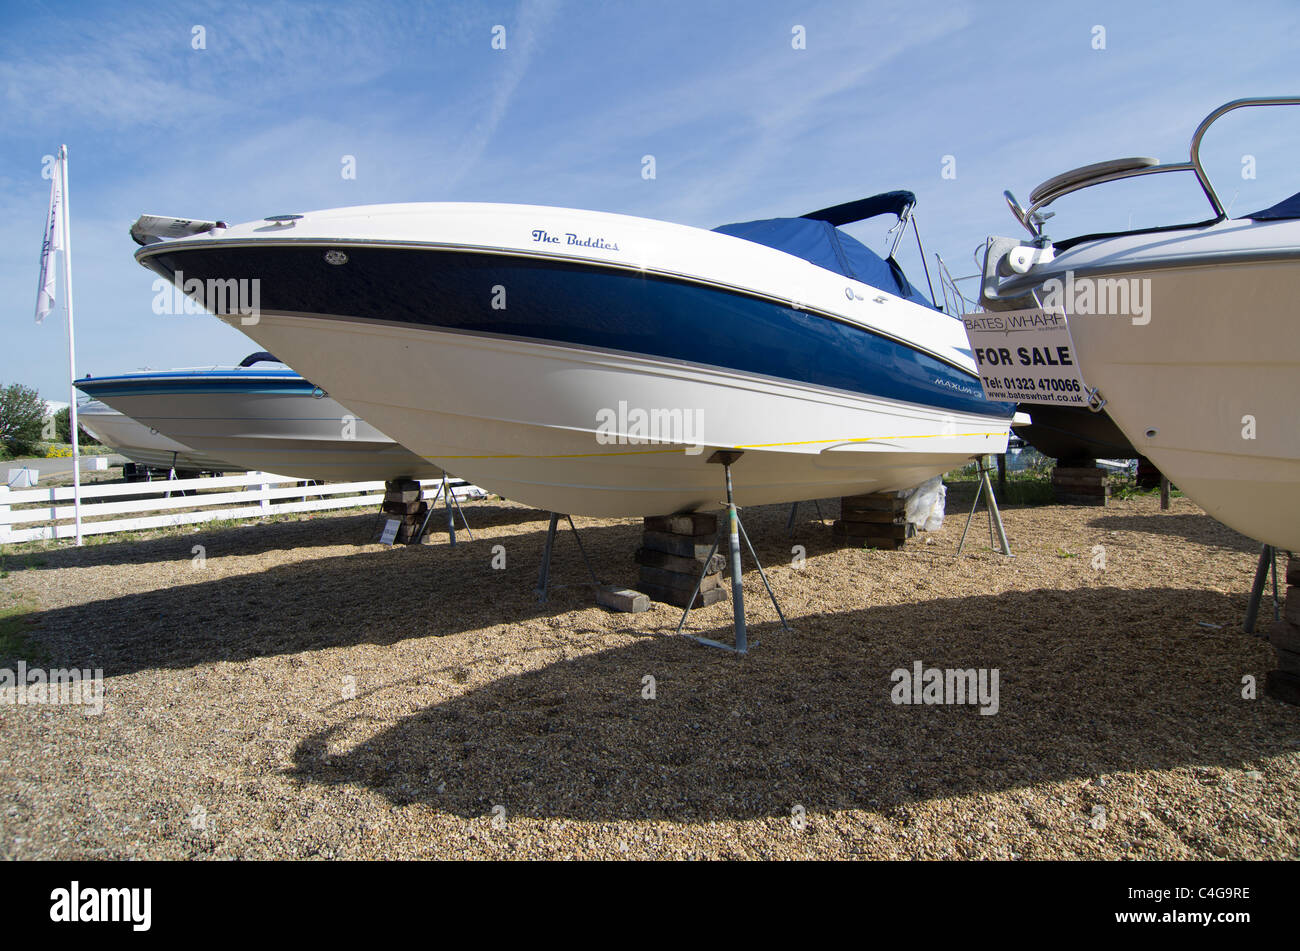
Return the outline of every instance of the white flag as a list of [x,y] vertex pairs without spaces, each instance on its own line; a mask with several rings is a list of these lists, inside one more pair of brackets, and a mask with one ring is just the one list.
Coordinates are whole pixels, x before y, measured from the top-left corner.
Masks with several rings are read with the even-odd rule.
[[62,160],[52,168],[50,202],[41,256],[39,285],[35,319],[39,325],[53,308],[57,282],[57,272],[54,266],[54,252],[63,249],[62,234]]

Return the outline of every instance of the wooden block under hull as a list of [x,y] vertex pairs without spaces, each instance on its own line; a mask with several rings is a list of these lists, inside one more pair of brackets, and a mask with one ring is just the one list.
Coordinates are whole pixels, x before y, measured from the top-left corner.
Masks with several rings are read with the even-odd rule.
[[615,588],[611,586],[602,586],[597,589],[597,602],[603,606],[619,611],[630,613],[638,613],[648,610],[650,606],[650,599],[648,595],[636,590]]
[[647,517],[643,520],[645,531],[665,533],[696,537],[706,536],[711,539],[717,534],[717,515],[713,513],[687,513],[678,515]]
[[[636,562],[640,565],[668,570],[697,577],[704,571],[706,562],[704,557],[690,558],[642,547],[638,549],[634,557]],[[709,573],[721,572],[725,568],[726,559],[721,553],[716,553],[709,563]]]
[[652,567],[642,566],[640,570],[640,581],[660,588],[679,590],[685,595],[689,594],[699,582],[702,590],[709,590],[723,586],[723,576],[717,573],[705,575],[701,582],[699,573],[691,575]]
[[1265,689],[1266,694],[1276,700],[1294,705],[1300,705],[1300,674],[1281,669],[1269,671],[1266,676]]
[[643,531],[642,544],[644,548],[669,554],[694,559],[702,559],[708,556],[713,544],[713,538],[697,537],[654,531]]
[[[691,590],[679,591],[641,582],[637,588],[653,600],[685,608],[690,597]],[[696,608],[703,607],[725,600],[728,596],[729,588],[720,587],[700,592],[691,606]]]
[[840,520],[841,522],[857,524],[878,524],[882,525],[899,524],[905,524],[906,518],[903,509],[896,511],[856,511],[843,513]]
[[[1300,653],[1300,625],[1289,620],[1285,616],[1280,620],[1272,622],[1268,632],[1268,638],[1271,645],[1278,649]],[[1287,604],[1291,604],[1289,598]]]
[[832,525],[832,531],[834,535],[852,538],[905,540],[907,536],[907,523],[882,523],[845,521],[841,519],[835,521]]
[[845,497],[841,499],[841,517],[849,517],[850,513],[866,513],[883,512],[900,513],[904,511],[906,503],[905,499],[900,498],[894,493],[882,493],[876,494]]

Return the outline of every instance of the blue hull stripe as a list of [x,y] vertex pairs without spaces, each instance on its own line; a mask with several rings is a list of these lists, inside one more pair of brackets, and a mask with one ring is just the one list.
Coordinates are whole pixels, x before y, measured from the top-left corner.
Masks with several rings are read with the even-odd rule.
[[191,374],[169,372],[135,374],[112,377],[84,378],[76,381],[76,386],[85,393],[96,398],[130,395],[153,395],[252,394],[310,396],[315,390],[314,385],[295,374],[277,379],[256,378],[250,379],[224,378],[212,378]]
[[975,376],[918,350],[866,329],[764,299],[683,281],[585,264],[432,249],[347,246],[348,261],[341,266],[325,262],[323,248],[265,243],[249,246],[210,245],[140,256],[143,263],[169,279],[178,268],[186,279],[259,279],[262,312],[342,316],[484,335],[496,335],[638,354],[733,370],[957,412],[1010,418],[1015,404],[987,402]]

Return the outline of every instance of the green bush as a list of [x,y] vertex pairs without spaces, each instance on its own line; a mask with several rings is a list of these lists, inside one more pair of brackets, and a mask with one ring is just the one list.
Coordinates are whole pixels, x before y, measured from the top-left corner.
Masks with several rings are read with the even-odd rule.
[[0,388],[0,442],[12,456],[19,457],[31,453],[41,439],[45,414],[45,405],[34,388],[15,383]]
[[[71,443],[70,416],[70,410],[66,407],[55,413],[57,441],[63,443]],[[79,445],[83,446],[94,445],[99,445],[99,441],[89,434],[83,427],[79,424]]]

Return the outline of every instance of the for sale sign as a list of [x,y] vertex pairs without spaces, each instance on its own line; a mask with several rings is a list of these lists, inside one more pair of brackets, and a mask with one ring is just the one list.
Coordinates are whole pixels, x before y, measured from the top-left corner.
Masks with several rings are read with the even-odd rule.
[[1083,406],[1089,402],[1088,391],[1078,367],[1065,313],[1032,309],[1011,311],[964,314],[962,318],[985,395],[989,400]]

